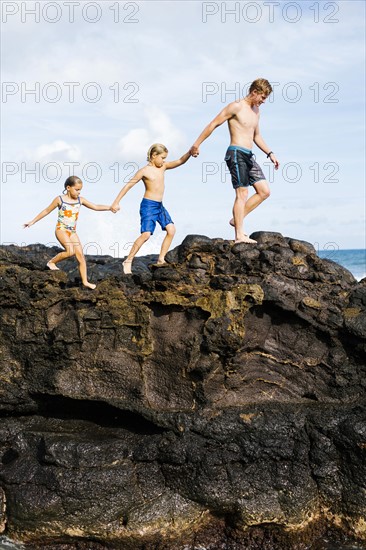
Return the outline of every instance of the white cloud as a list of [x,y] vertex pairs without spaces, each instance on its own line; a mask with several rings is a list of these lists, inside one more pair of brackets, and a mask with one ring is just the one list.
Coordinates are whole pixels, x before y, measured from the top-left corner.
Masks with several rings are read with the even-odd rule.
[[131,130],[123,137],[118,141],[118,151],[121,157],[127,159],[134,158],[142,152],[147,152],[152,143],[163,143],[169,149],[176,149],[182,146],[184,142],[184,135],[174,125],[166,113],[157,107],[152,107],[145,110],[146,124],[146,128],[135,128]]
[[56,140],[51,143],[39,145],[35,150],[30,150],[26,151],[25,156],[33,161],[51,162],[52,161],[58,162],[63,161],[76,161],[80,160],[81,154],[80,148],[75,145],[67,143],[62,140]]

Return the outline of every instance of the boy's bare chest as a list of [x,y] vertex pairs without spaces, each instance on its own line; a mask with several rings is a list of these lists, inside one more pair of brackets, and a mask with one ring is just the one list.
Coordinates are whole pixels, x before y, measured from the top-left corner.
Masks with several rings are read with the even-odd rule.
[[150,169],[145,175],[145,184],[149,186],[159,187],[157,186],[162,185],[164,184],[164,182],[163,173],[159,170]]

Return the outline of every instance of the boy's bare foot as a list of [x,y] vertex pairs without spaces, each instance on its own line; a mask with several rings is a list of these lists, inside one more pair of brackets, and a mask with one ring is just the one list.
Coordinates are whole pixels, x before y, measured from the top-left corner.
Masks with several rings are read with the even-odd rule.
[[84,286],[93,290],[96,288],[96,285],[88,282],[82,284],[84,285]]
[[235,244],[241,243],[245,243],[256,244],[257,242],[257,241],[252,239],[245,234],[243,236],[235,240]]
[[53,262],[49,261],[46,265],[50,270],[59,270],[59,269]]
[[131,270],[132,264],[132,260],[125,260],[122,264],[124,274],[132,274],[132,268]]
[[156,265],[162,265],[166,264],[166,261],[164,260],[160,260],[158,259],[156,263]]

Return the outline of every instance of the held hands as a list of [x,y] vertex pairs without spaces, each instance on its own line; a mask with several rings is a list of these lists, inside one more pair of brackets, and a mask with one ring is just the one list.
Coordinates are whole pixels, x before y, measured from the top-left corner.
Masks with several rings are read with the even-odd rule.
[[191,155],[191,156],[196,157],[199,155],[199,148],[197,146],[193,145],[190,149],[189,151]]
[[117,213],[120,209],[120,207],[118,203],[114,203],[110,206],[110,209],[113,213]]

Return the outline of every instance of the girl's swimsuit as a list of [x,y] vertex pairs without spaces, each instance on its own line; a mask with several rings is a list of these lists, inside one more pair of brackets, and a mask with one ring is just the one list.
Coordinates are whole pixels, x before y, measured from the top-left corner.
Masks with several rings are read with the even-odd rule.
[[74,203],[70,203],[64,202],[60,195],[61,204],[59,207],[58,219],[57,221],[56,230],[66,231],[70,236],[72,233],[76,233],[76,225],[81,205],[80,197],[78,197],[78,202]]

